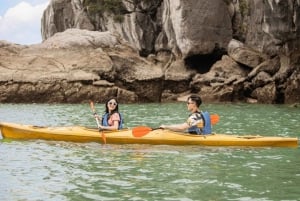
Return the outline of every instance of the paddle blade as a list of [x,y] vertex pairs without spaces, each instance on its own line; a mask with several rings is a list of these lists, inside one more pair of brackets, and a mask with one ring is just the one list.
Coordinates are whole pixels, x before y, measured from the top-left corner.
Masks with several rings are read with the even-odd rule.
[[103,143],[106,144],[106,137],[103,131],[102,132],[101,134]]
[[145,126],[139,126],[141,127],[137,127],[133,128],[132,133],[134,137],[142,137],[147,134],[151,131],[152,131],[152,128]]
[[212,126],[213,125],[219,122],[219,115],[215,114],[211,114],[213,115],[210,115],[211,121]]
[[93,101],[90,101],[90,107],[93,113],[95,113],[95,109]]

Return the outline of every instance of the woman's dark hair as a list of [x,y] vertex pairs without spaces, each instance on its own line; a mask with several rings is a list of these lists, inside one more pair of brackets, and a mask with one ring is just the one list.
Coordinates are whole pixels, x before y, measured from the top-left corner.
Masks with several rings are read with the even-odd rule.
[[109,113],[108,104],[111,100],[115,100],[117,104],[115,108],[111,113],[111,114],[117,112],[118,112],[118,108],[119,104],[117,99],[115,98],[111,98],[107,100],[105,104],[105,108],[106,108],[105,112],[108,113]]
[[200,96],[196,95],[190,95],[187,100],[190,100],[195,102],[197,107],[198,107],[202,104],[202,100]]

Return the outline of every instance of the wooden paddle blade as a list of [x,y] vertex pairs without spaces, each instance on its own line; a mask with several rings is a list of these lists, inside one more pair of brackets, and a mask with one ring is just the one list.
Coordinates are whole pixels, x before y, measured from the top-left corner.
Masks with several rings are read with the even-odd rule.
[[132,129],[132,135],[135,137],[142,137],[147,134],[151,131],[152,131],[152,128],[145,126],[138,126],[140,127],[136,127]]
[[95,113],[95,109],[93,101],[90,101],[90,107],[93,113]]
[[101,133],[103,143],[106,144],[106,137],[103,131]]

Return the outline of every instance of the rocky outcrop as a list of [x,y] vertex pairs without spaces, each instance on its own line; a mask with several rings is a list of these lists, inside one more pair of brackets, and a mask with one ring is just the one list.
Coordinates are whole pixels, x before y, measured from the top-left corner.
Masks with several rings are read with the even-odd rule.
[[230,1],[226,0],[170,0],[132,1],[122,0],[118,1],[100,0],[52,0],[44,13],[42,20],[42,29],[43,43],[35,46],[20,46],[2,41],[0,45],[0,68],[4,73],[0,75],[1,102],[81,102],[90,98],[102,101],[103,97],[116,96],[126,102],[154,102],[178,100],[190,93],[199,93],[205,101],[243,101],[263,103],[291,103],[300,102],[300,74],[299,29],[300,5],[299,1],[271,0],[254,1],[246,0]]
[[130,47],[120,43],[116,36],[108,32],[94,32],[76,29],[68,29],[66,32],[59,33],[45,41],[41,44],[29,46],[24,46],[16,45],[2,41],[0,43],[0,66],[1,70],[0,81],[0,102],[67,102],[72,103],[85,102],[91,99],[96,101],[103,102],[109,97],[116,97],[125,102],[135,102],[139,101],[148,102],[156,102],[160,101],[160,95],[162,91],[161,83],[163,75],[161,67],[152,63],[141,57]]

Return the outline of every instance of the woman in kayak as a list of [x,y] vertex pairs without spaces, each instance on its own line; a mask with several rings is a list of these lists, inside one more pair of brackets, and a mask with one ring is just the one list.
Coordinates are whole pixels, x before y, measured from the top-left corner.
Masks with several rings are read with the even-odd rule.
[[96,118],[100,119],[101,125],[99,125],[99,129],[104,130],[115,130],[122,129],[123,127],[123,122],[122,115],[119,113],[118,108],[118,103],[117,99],[113,98],[110,98],[105,104],[106,109],[104,114],[101,119],[98,115],[95,115],[95,119]]
[[[187,108],[191,113],[188,118],[187,121],[181,124],[165,125],[161,125],[160,128],[173,130],[176,131],[183,131],[187,130],[190,134],[210,134],[211,132],[211,127],[210,116],[208,112],[202,112],[199,108],[202,103],[201,97],[197,95],[192,95],[188,97],[187,102]],[[197,125],[202,125],[200,126]]]

